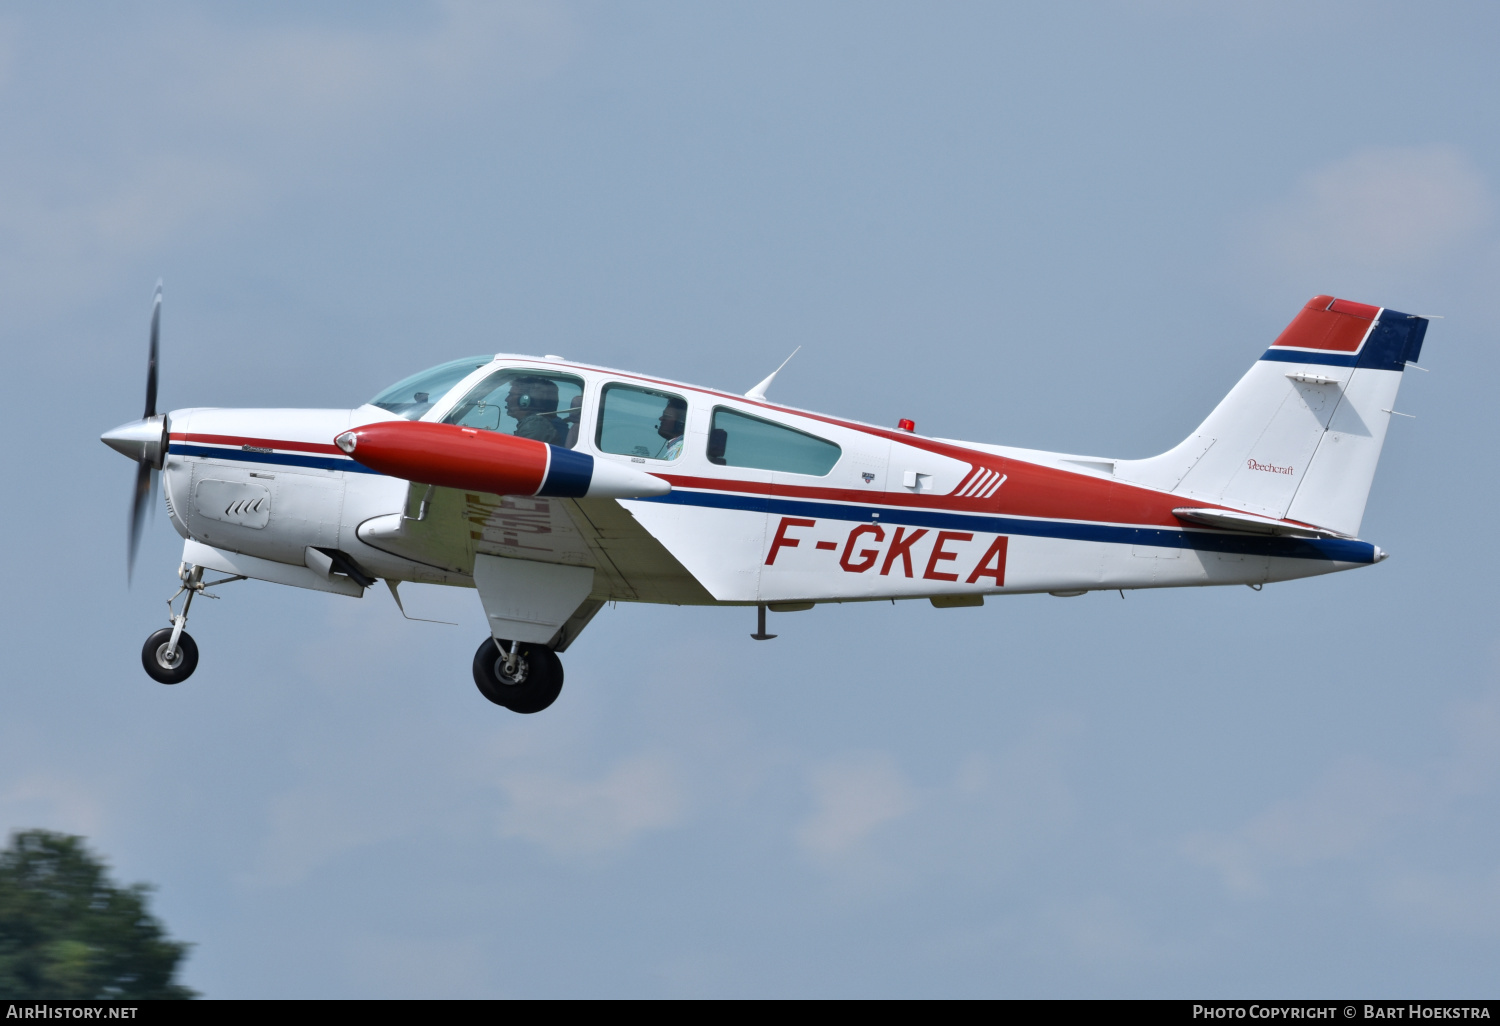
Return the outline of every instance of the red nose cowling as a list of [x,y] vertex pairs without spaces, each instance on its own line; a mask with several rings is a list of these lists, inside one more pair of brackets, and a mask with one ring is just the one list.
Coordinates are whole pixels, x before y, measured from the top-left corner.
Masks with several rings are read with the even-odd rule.
[[338,436],[334,443],[358,462],[382,474],[425,484],[505,495],[533,495],[541,490],[549,464],[549,448],[544,442],[483,430],[430,422],[386,421],[355,428]]

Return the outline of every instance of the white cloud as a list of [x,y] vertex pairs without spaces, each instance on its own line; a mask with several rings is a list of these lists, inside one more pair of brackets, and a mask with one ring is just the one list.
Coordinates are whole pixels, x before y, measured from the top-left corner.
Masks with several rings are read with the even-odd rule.
[[[1454,744],[1447,754],[1423,767],[1393,768],[1372,760],[1345,760],[1333,766],[1302,795],[1277,801],[1235,830],[1194,832],[1184,840],[1183,851],[1190,860],[1217,870],[1230,892],[1256,896],[1269,894],[1278,873],[1321,864],[1365,860],[1378,853],[1388,860],[1401,857],[1392,839],[1428,837],[1431,818],[1477,796],[1486,800],[1500,782],[1500,689],[1458,706],[1449,712]],[[1412,918],[1433,922],[1469,923],[1474,908],[1500,908],[1499,876],[1445,875],[1422,868],[1377,869],[1373,885],[1389,906]],[[1411,857],[1424,862],[1428,857],[1420,852]]]
[[1075,803],[1066,777],[1083,727],[1072,716],[1053,714],[1039,718],[1001,758],[993,761],[974,753],[962,764],[955,782],[954,802],[965,819],[981,816],[993,824],[993,829],[1011,837],[1041,838],[1058,836],[1072,821]]
[[917,805],[916,792],[889,756],[881,752],[851,757],[816,768],[809,776],[815,809],[797,830],[797,841],[804,851],[820,860],[834,859],[848,854],[880,827],[913,812]]
[[1038,718],[1006,749],[993,753],[972,752],[957,760],[950,777],[919,785],[913,782],[891,755],[882,752],[852,753],[816,765],[806,772],[812,807],[796,827],[793,838],[803,855],[829,875],[838,896],[862,900],[924,885],[937,872],[949,880],[964,879],[985,890],[1056,846],[1074,823],[1074,799],[1065,774],[1081,727],[1071,716],[1049,715]]
[[280,795],[269,803],[267,830],[252,872],[242,875],[239,881],[249,886],[284,887],[297,884],[324,865],[357,848],[399,836],[411,827],[411,817],[400,811],[412,807],[406,802],[393,800],[389,794],[362,789],[350,780],[333,780]]
[[274,29],[252,31],[201,20],[184,25],[172,49],[187,43],[186,56],[175,63],[177,71],[199,87],[182,95],[172,106],[201,117],[250,123],[276,131],[337,127],[332,120],[368,115],[386,118],[393,106],[435,114],[433,103],[462,102],[472,94],[543,77],[557,68],[571,51],[571,28],[561,7],[520,0],[486,3],[450,0],[426,7],[431,16],[424,30],[370,27],[367,21],[339,27],[282,24]]
[[1465,154],[1449,146],[1422,147],[1365,149],[1306,174],[1287,197],[1250,216],[1245,227],[1252,263],[1262,271],[1316,288],[1331,288],[1348,281],[1358,290],[1366,280],[1380,284],[1391,275],[1412,276],[1460,253],[1489,222],[1495,205],[1483,175]]
[[1417,798],[1415,783],[1369,762],[1349,761],[1330,769],[1305,795],[1276,803],[1238,829],[1225,834],[1206,832],[1191,835],[1184,849],[1192,860],[1219,870],[1228,889],[1245,895],[1266,893],[1265,875],[1274,870],[1351,857],[1365,849],[1394,817],[1412,810]]
[[111,180],[90,183],[61,195],[44,195],[19,182],[0,183],[11,200],[0,205],[0,234],[9,240],[0,252],[0,263],[12,287],[22,286],[28,304],[40,297],[66,292],[84,282],[104,281],[111,267],[123,257],[155,252],[183,236],[222,226],[251,211],[263,195],[261,183],[251,170],[226,160],[162,153],[119,168]]
[[1111,897],[1099,897],[1054,906],[1041,914],[1038,929],[1058,937],[1077,961],[1096,970],[1118,974],[1139,972],[1143,968],[1171,962],[1181,956],[1166,947],[1150,934],[1121,902]]
[[514,772],[501,777],[499,786],[509,802],[501,817],[501,835],[530,841],[562,855],[585,856],[621,850],[647,832],[668,828],[680,822],[686,808],[686,792],[674,763],[660,755],[640,755],[626,759],[596,779],[580,779],[544,772]]
[[[43,12],[0,23],[0,82],[10,106],[0,123],[8,138],[8,157],[0,173],[0,270],[19,308],[62,297],[73,303],[108,279],[121,262],[144,259],[245,223],[288,194],[362,173],[359,157],[373,146],[425,124],[463,115],[561,67],[572,50],[572,30],[564,8],[530,2],[475,3],[454,1],[429,5],[419,26],[383,27],[363,18],[344,25],[231,25],[194,12],[166,11],[127,30],[74,33],[67,48],[47,47]],[[5,58],[15,48],[49,56],[17,64]],[[49,96],[44,108],[22,101],[37,93]]]

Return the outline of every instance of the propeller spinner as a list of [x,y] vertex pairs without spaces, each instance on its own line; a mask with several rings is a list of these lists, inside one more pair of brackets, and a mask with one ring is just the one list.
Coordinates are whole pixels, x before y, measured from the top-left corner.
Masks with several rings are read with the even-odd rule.
[[140,464],[137,472],[129,525],[128,576],[132,573],[146,513],[155,490],[157,474],[162,467],[167,449],[167,417],[156,413],[160,320],[162,301],[162,284],[159,280],[155,293],[151,320],[145,408],[143,418],[120,426],[102,434],[101,441]]

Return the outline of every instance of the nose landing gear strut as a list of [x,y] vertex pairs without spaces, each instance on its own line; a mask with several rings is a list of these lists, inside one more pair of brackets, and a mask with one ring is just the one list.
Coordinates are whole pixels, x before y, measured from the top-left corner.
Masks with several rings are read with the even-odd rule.
[[[184,563],[179,566],[178,574],[181,584],[176,593],[167,601],[171,626],[157,630],[148,637],[142,649],[142,662],[146,673],[159,683],[171,685],[182,682],[192,675],[198,663],[198,651],[195,641],[185,630],[188,612],[194,597],[200,593],[215,599],[220,596],[205,593],[206,589],[222,584],[246,579],[242,574],[208,582],[202,580],[205,567]],[[174,610],[175,599],[186,594],[180,613]]]

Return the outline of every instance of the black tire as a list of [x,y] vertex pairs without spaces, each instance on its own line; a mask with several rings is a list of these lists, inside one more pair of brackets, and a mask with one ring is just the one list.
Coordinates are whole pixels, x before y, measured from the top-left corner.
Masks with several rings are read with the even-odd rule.
[[[543,645],[522,643],[519,648],[517,670],[514,678],[505,673],[503,652],[494,639],[486,639],[476,652],[473,663],[473,677],[480,692],[489,701],[518,713],[529,714],[543,711],[556,700],[562,687],[564,676],[561,661],[553,651]],[[510,643],[501,641],[507,652]]]
[[158,630],[149,636],[144,645],[141,653],[142,663],[146,673],[159,683],[173,685],[188,679],[196,669],[199,657],[198,649],[192,637],[185,631],[179,636],[175,663],[168,665],[163,661],[162,655],[170,642],[173,629],[169,627]]

